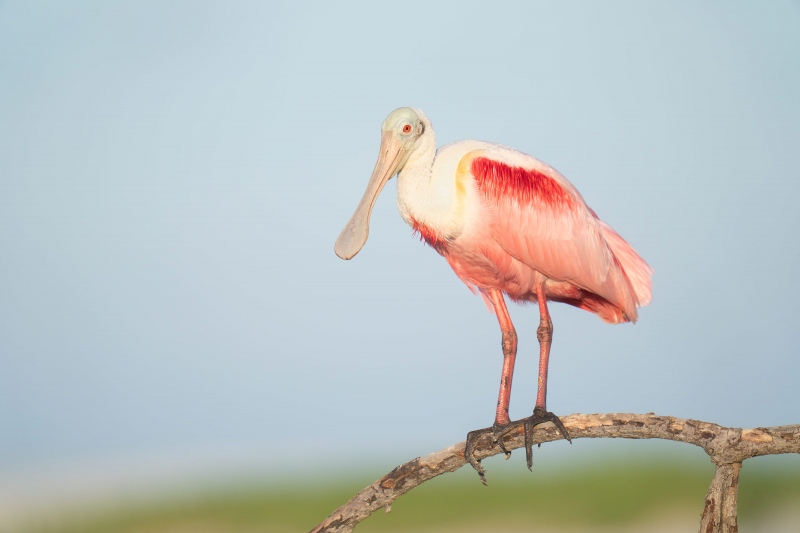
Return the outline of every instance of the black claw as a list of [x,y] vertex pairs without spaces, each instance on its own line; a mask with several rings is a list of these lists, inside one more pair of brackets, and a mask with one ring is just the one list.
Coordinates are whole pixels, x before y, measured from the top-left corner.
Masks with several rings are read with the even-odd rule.
[[[524,430],[526,454],[527,465],[529,470],[532,470],[532,438],[533,428],[538,425],[545,422],[552,422],[567,441],[572,443],[571,439],[565,427],[559,418],[551,412],[546,411],[540,407],[536,407],[532,415],[524,420]],[[540,442],[538,446],[542,446]]]
[[[474,454],[479,441],[482,437],[491,436],[492,443],[498,445],[508,459],[511,455],[511,451],[506,448],[504,437],[513,430],[523,425],[527,467],[532,471],[532,462],[533,430],[536,426],[545,422],[552,422],[564,439],[571,443],[571,439],[564,425],[556,415],[537,406],[530,417],[503,425],[496,424],[491,427],[469,432],[467,436],[464,456],[467,462],[475,469],[484,485],[488,485],[485,474],[486,470],[481,466],[481,461],[476,459]],[[539,448],[542,443],[538,443]]]
[[525,419],[524,426],[524,438],[526,454],[526,463],[529,471],[532,471],[532,437],[533,429],[536,424],[537,423],[530,420],[535,417],[530,417],[527,419]]
[[504,440],[505,435],[510,432],[510,430],[515,428],[511,424],[503,425],[494,424],[492,427],[492,439],[493,443],[498,444],[505,456],[506,460],[510,458],[511,452],[506,448]]
[[480,463],[480,461],[475,459],[474,454],[478,440],[485,434],[487,430],[477,430],[469,432],[467,436],[464,457],[476,471],[484,485],[488,485],[485,476],[485,470]]
[[482,437],[491,436],[492,444],[498,445],[505,455],[506,460],[511,456],[511,451],[507,449],[504,440],[504,436],[512,430],[517,428],[519,424],[512,423],[507,425],[498,425],[496,424],[491,427],[469,432],[467,436],[464,456],[468,463],[475,469],[484,485],[488,485],[485,475],[486,470],[481,466],[481,461],[476,459],[474,455],[478,443]]

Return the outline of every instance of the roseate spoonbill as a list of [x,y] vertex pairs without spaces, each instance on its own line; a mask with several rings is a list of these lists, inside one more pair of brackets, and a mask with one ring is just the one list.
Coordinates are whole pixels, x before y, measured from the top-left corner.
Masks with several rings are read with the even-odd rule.
[[[366,243],[371,210],[385,183],[397,173],[397,200],[401,216],[423,240],[446,259],[456,274],[472,291],[480,294],[497,316],[502,333],[503,364],[495,421],[489,432],[507,454],[502,437],[512,429],[524,425],[527,462],[530,470],[533,426],[551,420],[566,439],[571,440],[559,418],[546,409],[548,362],[553,329],[548,310],[547,300],[566,303],[594,313],[608,323],[636,322],[638,307],[650,303],[652,270],[627,242],[589,208],[576,188],[554,168],[528,155],[497,144],[472,140],[450,143],[437,150],[431,122],[420,109],[401,108],[391,112],[382,125],[382,136],[378,159],[362,199],[335,244],[335,254],[344,259],[352,259]],[[518,338],[507,309],[504,294],[516,302],[537,302],[541,318],[537,332],[540,348],[537,396],[533,415],[523,420],[511,423],[508,412]],[[468,433],[465,456],[485,482],[484,471],[473,455],[481,430]]]

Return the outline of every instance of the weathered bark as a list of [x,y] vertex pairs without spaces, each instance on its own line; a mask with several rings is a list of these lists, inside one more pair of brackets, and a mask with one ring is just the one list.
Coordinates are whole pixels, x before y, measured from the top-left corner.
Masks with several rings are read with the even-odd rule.
[[710,533],[714,532],[729,533],[738,533],[737,510],[738,480],[741,463],[717,465],[714,476],[705,501],[705,505],[701,520],[700,533]]
[[[738,531],[736,509],[738,489],[738,475],[742,461],[751,457],[784,453],[800,453],[800,425],[749,429],[729,428],[706,422],[649,414],[642,415],[632,414],[576,414],[560,417],[572,438],[599,438],[664,439],[693,444],[703,448],[717,467],[706,501],[702,517],[700,533],[733,533]],[[314,533],[342,533],[352,531],[358,523],[380,508],[389,508],[396,498],[432,478],[458,469],[466,464],[464,457],[464,441],[422,458],[417,458],[396,468],[361,491],[311,531]],[[475,455],[478,460],[502,453],[499,446],[491,442],[491,428],[486,428],[485,434],[476,445]],[[534,428],[534,443],[556,441],[562,437],[550,422]],[[524,446],[521,422],[514,422],[518,427],[507,435],[505,445],[509,451]]]

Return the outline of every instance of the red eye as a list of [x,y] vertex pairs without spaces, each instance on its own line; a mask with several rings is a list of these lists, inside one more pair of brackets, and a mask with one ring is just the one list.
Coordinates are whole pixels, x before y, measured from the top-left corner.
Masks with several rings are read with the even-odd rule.
[[410,133],[412,130],[412,129],[411,125],[407,124],[405,124],[402,129],[402,132],[408,134],[406,133]]

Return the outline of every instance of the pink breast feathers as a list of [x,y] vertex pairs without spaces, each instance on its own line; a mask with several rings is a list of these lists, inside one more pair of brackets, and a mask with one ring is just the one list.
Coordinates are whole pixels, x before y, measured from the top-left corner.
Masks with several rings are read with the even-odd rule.
[[488,197],[498,202],[513,199],[519,204],[542,203],[554,208],[572,208],[576,205],[574,197],[556,181],[546,174],[537,170],[511,166],[505,163],[484,157],[476,157],[471,164],[471,171],[480,190]]
[[417,234],[420,238],[422,240],[441,253],[443,250],[446,243],[445,242],[440,235],[428,226],[419,222],[412,217],[411,220],[411,224],[415,234]]

